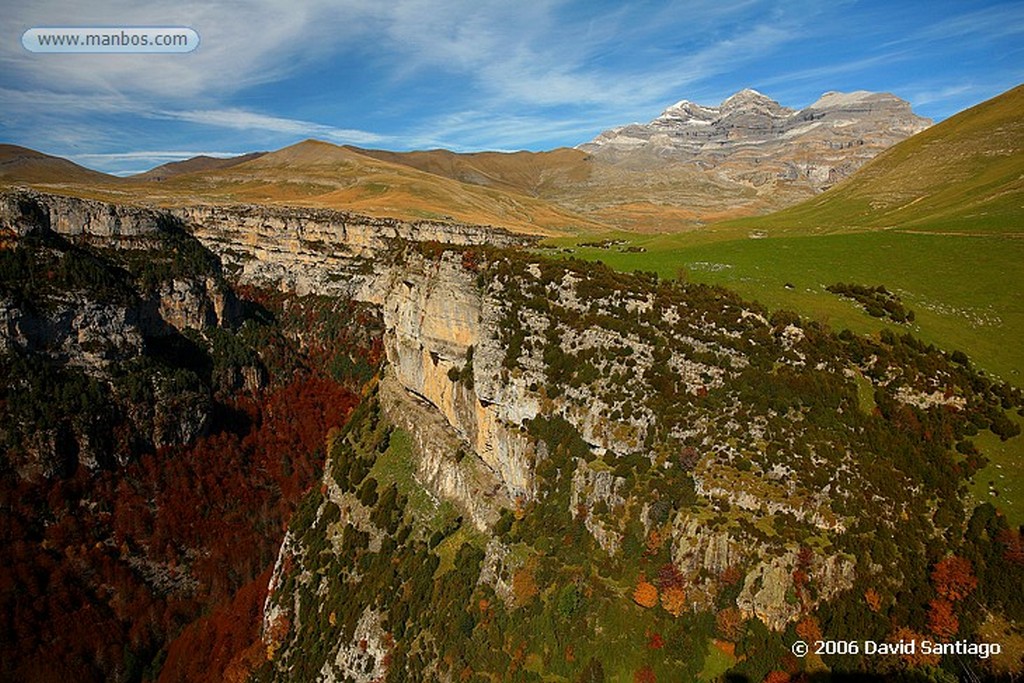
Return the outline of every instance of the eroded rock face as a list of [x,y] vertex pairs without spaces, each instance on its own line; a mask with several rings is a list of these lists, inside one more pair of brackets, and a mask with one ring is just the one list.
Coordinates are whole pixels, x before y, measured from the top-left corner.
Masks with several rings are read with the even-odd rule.
[[199,330],[209,327],[223,327],[233,325],[239,316],[239,308],[237,300],[231,290],[212,277],[198,279],[176,279],[162,283],[158,292],[158,312],[161,319],[179,331],[190,329]]
[[327,210],[236,205],[232,206],[198,206],[170,209],[169,213],[206,246],[220,256],[226,267],[236,272],[241,282],[303,294],[344,295],[380,304],[384,294],[377,286],[392,259],[390,253],[405,242],[436,242],[461,245],[491,244],[503,247],[531,241],[497,228],[462,224],[426,222],[410,223],[393,219],[375,218]]
[[[519,430],[522,419],[535,416],[539,407],[536,400],[508,385],[501,385],[498,378],[500,351],[491,333],[498,313],[493,302],[481,294],[473,274],[452,259],[446,258],[437,263],[417,258],[393,275],[384,289],[385,350],[398,381],[408,390],[428,401],[499,477],[509,499],[532,496],[532,447]],[[471,380],[453,380],[451,375],[463,372],[468,363],[472,366],[466,374]]]
[[162,214],[155,210],[85,199],[27,191],[17,191],[0,195],[0,224],[20,237],[36,229],[48,229],[65,236],[102,238],[108,240],[111,244],[133,242],[151,235],[159,229]]
[[10,299],[0,297],[0,351],[17,350],[44,353],[71,365],[99,372],[112,362],[133,357],[141,353],[144,341],[139,310],[127,306],[97,302],[80,295],[73,294],[65,300],[51,307],[30,310]]
[[578,148],[612,163],[648,167],[653,164],[686,163],[755,186],[777,181],[803,181],[819,190],[845,178],[880,151],[928,127],[932,122],[913,113],[908,102],[890,94],[861,91],[850,93],[828,92],[803,110],[790,109],[749,88],[730,97],[716,107],[700,105],[684,100],[673,105],[648,124],[631,124],[606,131]]
[[435,496],[452,501],[465,512],[476,528],[482,531],[488,529],[497,519],[501,509],[510,507],[512,503],[501,477],[474,453],[452,424],[446,421],[434,405],[413,396],[389,368],[380,382],[380,397],[382,409],[392,423],[412,435],[416,448],[417,479]]
[[[573,474],[568,514],[575,516],[581,508],[589,511],[600,505],[613,512],[620,510],[625,506],[627,501],[620,493],[625,483],[624,478],[615,476],[609,469],[594,469],[584,462],[578,460]],[[604,523],[599,517],[588,514],[584,516],[584,525],[604,551],[613,555],[618,551],[622,538],[621,534]]]

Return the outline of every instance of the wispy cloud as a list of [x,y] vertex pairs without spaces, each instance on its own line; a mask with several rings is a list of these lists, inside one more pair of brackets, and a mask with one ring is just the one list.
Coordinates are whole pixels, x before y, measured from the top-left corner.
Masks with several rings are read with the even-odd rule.
[[163,118],[211,126],[225,127],[240,130],[257,130],[294,136],[315,137],[335,142],[358,144],[369,144],[383,142],[387,137],[374,133],[351,129],[345,129],[303,120],[268,115],[236,108],[205,110],[189,110],[158,112],[148,111],[147,115],[154,118]]
[[[169,4],[138,3],[133,0],[94,0],[85,4],[73,4],[64,0],[38,0],[5,8],[5,23],[9,34],[0,46],[0,67],[30,86],[81,93],[149,94],[172,100],[223,96],[259,84],[277,81],[344,48],[350,39],[364,30],[359,18],[370,10],[364,0],[250,0],[246,2],[210,2],[191,0]],[[201,46],[193,53],[174,55],[50,55],[43,59],[25,51],[15,37],[17,32],[39,25],[56,26],[188,26],[200,34]]]
[[988,41],[994,38],[1024,34],[1024,5],[1017,3],[1007,3],[965,13],[933,22],[910,34],[905,40],[913,42],[929,41],[962,40],[980,36]]
[[593,135],[595,122],[590,117],[556,117],[535,115],[498,114],[488,111],[469,110],[432,119],[418,130],[411,133],[402,140],[403,146],[410,148],[443,148],[459,151],[503,150],[512,151],[523,149],[522,140],[530,139],[556,146],[559,140],[567,137],[581,139]]
[[219,158],[228,158],[239,155],[237,153],[218,151],[153,150],[116,153],[87,153],[74,155],[71,159],[84,164],[93,163],[99,161],[112,162],[135,161],[141,160],[150,161],[175,161],[187,159],[199,156],[205,156]]
[[[196,52],[184,55],[35,55],[23,50],[16,39],[0,42],[0,135],[57,146],[55,153],[132,153],[133,146],[179,149],[271,148],[311,136],[339,143],[394,147],[443,146],[459,149],[542,147],[583,142],[601,129],[635,120],[646,121],[680,97],[713,105],[742,87],[756,87],[789,106],[804,106],[828,89],[888,89],[918,104],[952,109],[971,97],[991,96],[1022,74],[1013,46],[1024,27],[1024,5],[1014,2],[965,10],[958,4],[922,16],[924,4],[798,0],[652,0],[632,4],[603,0],[536,0],[526,3],[491,0],[195,0],[160,5],[124,0],[93,0],[86,5],[64,0],[38,0],[4,9],[11,36],[34,25],[183,25],[197,29],[203,42]],[[950,84],[979,83],[987,78],[989,86],[957,91]],[[128,159],[95,157],[96,164],[127,163]],[[975,69],[950,78],[952,67]],[[998,55],[986,45],[1002,40]],[[992,76],[979,73],[993,61]]]

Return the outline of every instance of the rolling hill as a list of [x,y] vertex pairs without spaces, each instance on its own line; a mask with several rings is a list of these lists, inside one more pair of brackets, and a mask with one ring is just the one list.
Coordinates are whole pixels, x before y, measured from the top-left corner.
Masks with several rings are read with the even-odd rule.
[[425,172],[473,184],[540,197],[548,196],[563,184],[584,182],[590,177],[592,165],[590,155],[580,150],[564,148],[543,152],[520,151],[511,153],[493,152],[458,153],[442,149],[407,152],[398,152],[350,147],[353,151],[380,160],[412,167]]
[[108,185],[119,182],[119,178],[88,169],[63,158],[49,155],[20,146],[8,144],[0,144],[0,186],[14,184],[85,184]]
[[159,181],[183,174],[201,172],[225,168],[258,158],[266,152],[254,152],[238,156],[226,158],[219,158],[202,155],[179,161],[166,163],[134,176],[136,179],[155,180]]
[[483,187],[368,156],[356,150],[310,139],[273,152],[226,160],[199,157],[167,165],[130,178],[118,178],[83,168],[65,160],[15,146],[5,146],[0,157],[0,185],[28,185],[44,190],[109,201],[152,204],[162,206],[203,203],[248,203],[337,209],[374,216],[416,220],[448,220],[504,227],[515,231],[549,235],[601,231],[609,228],[596,220],[538,198],[516,193],[510,182],[503,187]]

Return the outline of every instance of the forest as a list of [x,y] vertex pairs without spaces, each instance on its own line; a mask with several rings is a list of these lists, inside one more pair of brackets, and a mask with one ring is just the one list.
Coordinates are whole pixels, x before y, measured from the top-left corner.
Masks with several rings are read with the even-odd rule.
[[[259,619],[268,574],[294,507],[321,475],[326,432],[341,425],[359,400],[358,390],[380,362],[379,330],[373,312],[350,302],[311,297],[302,299],[250,288],[232,289],[219,273],[219,260],[192,238],[173,230],[143,254],[71,244],[51,233],[37,233],[0,252],[0,294],[8,305],[21,307],[30,322],[73,308],[123,306],[129,311],[144,308],[165,281],[213,277],[225,293],[238,298],[240,314],[230,324],[144,334],[142,346],[126,351],[97,341],[98,364],[80,363],[80,352],[30,338],[28,345],[7,344],[0,356],[5,382],[0,390],[0,511],[5,560],[0,576],[0,679],[30,681],[176,681],[245,670],[246,649],[259,643]],[[196,429],[175,439],[169,436],[190,418]]]

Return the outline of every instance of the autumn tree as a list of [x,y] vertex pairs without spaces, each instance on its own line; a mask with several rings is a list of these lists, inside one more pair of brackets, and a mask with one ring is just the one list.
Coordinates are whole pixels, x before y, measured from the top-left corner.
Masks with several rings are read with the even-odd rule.
[[737,642],[742,636],[744,628],[744,620],[742,615],[738,608],[734,607],[728,607],[718,612],[716,616],[716,628],[719,635],[724,639],[733,642]]
[[943,639],[948,639],[953,637],[959,629],[959,621],[953,610],[953,606],[949,601],[942,599],[934,599],[929,602],[928,623],[929,630],[937,637]]
[[639,605],[645,608],[650,608],[655,606],[658,602],[658,592],[656,587],[641,576],[633,592],[633,600]]
[[865,591],[864,596],[865,600],[869,608],[874,612],[879,612],[881,607],[881,596],[874,588],[870,587]]
[[634,683],[656,683],[656,677],[653,670],[649,665],[646,665],[635,672],[633,678]]
[[663,545],[665,540],[664,535],[656,528],[650,531],[646,539],[646,554],[653,555],[659,551]]
[[822,639],[822,634],[818,623],[814,616],[808,615],[798,622],[795,629],[798,636],[806,642],[814,642]]
[[664,564],[658,571],[657,584],[660,589],[664,591],[672,587],[683,587],[685,583],[685,578],[674,563],[669,562]]
[[512,587],[517,605],[522,606],[528,604],[539,592],[534,575],[535,561],[531,560],[513,574]]
[[977,586],[977,579],[974,575],[972,566],[969,560],[952,555],[938,562],[932,573],[932,581],[937,594],[950,601],[956,601],[962,599],[972,592]]
[[739,582],[744,577],[742,572],[737,566],[729,566],[721,573],[720,578],[721,583],[726,586],[730,586]]
[[1006,561],[1020,566],[1024,566],[1024,540],[1021,533],[1017,530],[1007,529],[1002,529],[997,536],[997,541],[1002,545],[1004,550],[1003,557]]
[[685,591],[680,587],[673,585],[664,590],[661,596],[662,607],[674,617],[679,617],[686,608],[686,604],[685,600],[686,596]]

